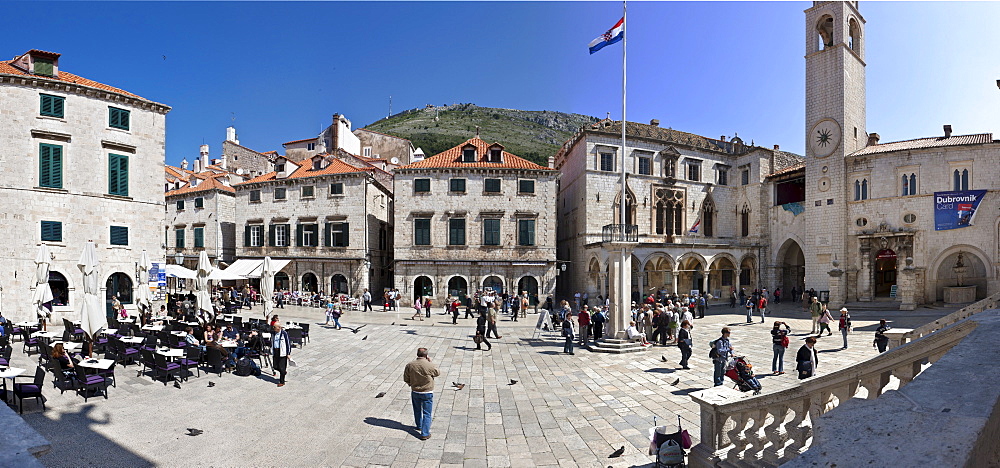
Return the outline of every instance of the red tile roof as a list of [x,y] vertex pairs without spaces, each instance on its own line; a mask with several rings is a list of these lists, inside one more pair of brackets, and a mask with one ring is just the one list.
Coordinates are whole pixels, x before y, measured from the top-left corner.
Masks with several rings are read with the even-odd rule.
[[205,179],[196,186],[188,185],[179,189],[172,190],[165,193],[166,198],[167,197],[178,195],[185,195],[193,193],[215,190],[221,190],[228,193],[235,193],[235,189],[232,187],[224,184],[215,177],[203,177],[199,175],[194,176]]
[[805,163],[801,163],[786,167],[765,176],[765,178],[771,178],[793,173],[797,171],[804,171],[805,167]]
[[[337,174],[345,174],[375,171],[379,169],[372,167],[357,167],[346,162],[340,159],[327,159],[328,165],[322,169],[314,170],[312,168],[310,160],[302,161],[303,164],[282,180],[303,178]],[[272,171],[236,185],[257,183],[277,180],[276,173]],[[289,160],[289,164],[298,165]]]
[[[58,81],[72,83],[93,88],[125,95],[131,97],[148,101],[147,99],[141,97],[118,88],[90,80],[65,71],[60,68],[58,72],[58,77],[50,77],[28,73],[12,65],[13,59],[6,61],[0,61],[0,74],[23,76],[27,76],[38,79]],[[45,53],[52,54],[50,51]]]
[[312,138],[297,140],[286,142],[281,145],[285,145],[301,143],[315,141],[319,138],[315,137],[314,137]]
[[[398,167],[394,170],[442,168],[482,168],[505,169],[541,170],[555,170],[534,163],[505,151],[502,152],[502,163],[494,163],[486,161],[488,149],[493,145],[477,137],[471,139],[443,152],[408,165]],[[470,144],[476,147],[477,162],[463,162],[462,148]]]
[[993,141],[991,132],[982,134],[956,135],[946,138],[944,136],[909,140],[897,142],[892,142],[868,146],[851,154],[851,156],[860,156],[906,150],[933,148],[939,147],[973,145],[989,143]]

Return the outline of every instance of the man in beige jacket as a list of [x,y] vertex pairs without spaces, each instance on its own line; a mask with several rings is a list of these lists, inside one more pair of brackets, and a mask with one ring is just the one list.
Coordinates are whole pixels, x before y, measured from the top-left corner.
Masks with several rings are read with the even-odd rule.
[[411,399],[413,407],[416,427],[420,432],[419,440],[426,440],[430,438],[430,429],[432,416],[433,400],[434,378],[440,375],[439,369],[432,363],[426,348],[417,348],[417,358],[406,365],[403,376],[404,382],[411,387]]

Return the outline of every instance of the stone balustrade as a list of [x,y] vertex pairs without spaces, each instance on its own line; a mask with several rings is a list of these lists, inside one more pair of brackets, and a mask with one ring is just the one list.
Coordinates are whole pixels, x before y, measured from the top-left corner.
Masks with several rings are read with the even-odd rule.
[[889,339],[889,349],[893,348],[927,335],[963,320],[971,316],[982,312],[986,310],[994,309],[1000,307],[1000,291],[984,299],[967,306],[941,318],[914,329],[892,329],[886,335]]
[[976,321],[963,321],[931,333],[884,353],[834,373],[802,380],[796,387],[755,396],[722,386],[695,392],[690,397],[700,405],[701,423],[700,442],[692,448],[689,461],[692,467],[748,467],[777,466],[796,457],[808,449],[812,441],[815,421],[822,415],[853,398],[875,399],[886,391],[905,386],[931,364],[938,360],[976,328]]

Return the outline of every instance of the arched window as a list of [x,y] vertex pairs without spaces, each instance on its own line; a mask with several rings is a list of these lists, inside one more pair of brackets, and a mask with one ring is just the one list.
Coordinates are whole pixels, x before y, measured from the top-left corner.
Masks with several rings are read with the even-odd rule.
[[318,291],[318,281],[316,275],[310,272],[303,275],[301,279],[301,290],[308,292],[314,293]]
[[954,191],[969,190],[969,173],[968,169],[955,169],[953,173],[954,183]]
[[908,176],[904,174],[901,179],[902,195],[902,196],[906,196],[910,194],[909,191],[909,180]]
[[[631,192],[626,192],[625,215],[625,224],[631,225],[635,224],[635,214],[636,204],[634,196]],[[620,192],[618,199],[615,203],[614,208],[614,214],[615,218],[613,219],[612,224],[617,224],[621,222],[621,213]]]
[[656,234],[664,234],[665,228],[665,221],[666,213],[667,209],[665,203],[661,201],[656,203],[654,210],[655,210],[655,221],[654,225]]
[[468,288],[466,279],[460,276],[453,276],[448,282],[448,293],[457,297],[463,297],[467,295]]
[[849,25],[849,44],[850,49],[859,54],[861,53],[861,35],[860,26],[856,19],[851,18]]
[[868,196],[868,183],[867,179],[863,179],[861,185],[861,199],[866,201],[869,197]]
[[917,180],[915,174],[916,173],[911,173],[910,178],[909,184],[910,188],[910,195],[916,195],[917,193]]
[[64,275],[58,272],[50,271],[49,274],[48,281],[53,297],[52,306],[69,306],[69,287],[68,282]]
[[741,237],[749,237],[750,211],[749,206],[744,205],[741,211],[740,221],[741,225]]
[[857,201],[861,200],[860,183],[861,182],[857,179],[854,183],[854,200]]
[[331,292],[337,294],[348,294],[348,290],[349,291],[347,278],[343,275],[339,274],[335,274],[331,280]]
[[657,234],[674,235],[679,235],[683,234],[682,227],[683,192],[661,188],[657,188],[654,192],[654,230]]
[[714,237],[714,218],[715,208],[714,203],[711,198],[707,198],[703,203],[702,212],[702,219],[703,235],[706,237]]
[[818,50],[822,50],[833,45],[833,33],[834,27],[833,22],[833,18],[829,16],[824,16],[819,21],[817,25],[818,41]]
[[109,277],[106,283],[106,297],[109,302],[113,296],[117,296],[119,301],[123,304],[129,304],[133,303],[132,294],[132,281],[130,277],[124,273],[116,272]]

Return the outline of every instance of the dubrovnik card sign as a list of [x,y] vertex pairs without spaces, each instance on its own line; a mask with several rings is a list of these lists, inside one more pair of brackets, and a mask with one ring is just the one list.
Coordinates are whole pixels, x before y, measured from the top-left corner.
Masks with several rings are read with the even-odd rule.
[[949,230],[967,227],[972,225],[973,218],[980,203],[986,194],[987,190],[971,190],[967,191],[958,191],[938,192],[934,193],[935,230]]

